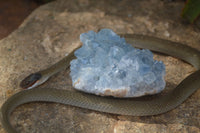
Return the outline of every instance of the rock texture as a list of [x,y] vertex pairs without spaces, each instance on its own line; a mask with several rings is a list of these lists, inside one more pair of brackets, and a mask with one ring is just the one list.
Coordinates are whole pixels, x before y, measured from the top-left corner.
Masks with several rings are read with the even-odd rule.
[[[184,4],[182,1],[169,2],[157,0],[143,1],[134,1],[130,0],[113,2],[112,0],[103,0],[99,1],[91,0],[60,0],[43,6],[34,11],[23,23],[17,30],[4,39],[0,41],[0,87],[1,95],[0,100],[2,104],[8,97],[21,89],[18,86],[20,81],[26,76],[33,72],[43,69],[54,63],[80,44],[78,36],[82,33],[91,30],[98,31],[98,29],[107,28],[113,29],[116,33],[131,33],[146,34],[184,43],[200,50],[200,32],[190,25],[183,24],[179,15]],[[189,98],[185,102],[175,109],[162,115],[146,117],[135,117],[115,115],[108,114],[70,106],[48,103],[32,103],[21,106],[14,111],[11,117],[11,120],[15,128],[20,132],[26,133],[41,132],[46,132],[51,133],[55,132],[98,133],[110,133],[153,132],[160,132],[164,133],[171,132],[200,132],[200,89]],[[166,66],[166,90],[160,95],[164,95],[168,90],[172,89],[184,78],[196,70],[186,63],[169,56],[158,54],[154,58],[158,60],[162,60]],[[73,91],[71,88],[71,81],[69,77],[69,69],[56,75],[41,87],[52,87],[60,89],[65,89]],[[4,132],[1,126],[1,132]]]

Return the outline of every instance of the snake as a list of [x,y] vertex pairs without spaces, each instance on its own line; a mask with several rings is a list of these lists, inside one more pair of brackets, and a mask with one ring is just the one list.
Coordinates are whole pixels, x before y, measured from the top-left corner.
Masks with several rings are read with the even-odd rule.
[[66,56],[62,59],[53,65],[45,69],[35,73],[31,74],[21,81],[20,86],[25,89],[17,93],[7,99],[2,106],[0,112],[1,122],[5,130],[9,133],[15,133],[17,132],[10,122],[9,118],[14,109],[20,105],[27,103],[40,101],[45,102],[52,102],[70,105],[92,110],[113,114],[123,115],[138,116],[150,116],[155,115],[162,114],[174,109],[182,103],[197,90],[200,88],[200,52],[196,49],[180,43],[151,36],[144,35],[138,34],[121,34],[126,40],[126,42],[137,48],[143,48],[175,57],[180,59],[190,64],[196,68],[196,71],[192,73],[188,76],[181,82],[171,91],[164,95],[153,98],[149,100],[133,98],[121,98],[107,97],[99,96],[78,91],[72,91],[64,90],[53,88],[46,88],[36,87],[43,83],[49,78],[55,74],[63,70],[67,69],[70,65],[70,61],[76,58],[74,54],[76,49],[71,52]]

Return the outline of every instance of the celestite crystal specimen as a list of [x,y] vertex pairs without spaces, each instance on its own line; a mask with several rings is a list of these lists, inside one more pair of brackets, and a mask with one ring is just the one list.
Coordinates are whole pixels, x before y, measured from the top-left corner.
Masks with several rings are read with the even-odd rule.
[[110,29],[103,29],[97,33],[93,31],[89,31],[88,33],[84,33],[80,35],[80,39],[83,44],[82,47],[75,51],[75,56],[78,58],[71,61],[71,71],[70,75],[72,79],[73,85],[76,89],[86,92],[91,93],[98,95],[120,97],[137,97],[145,95],[153,94],[161,92],[164,88],[166,83],[164,79],[165,73],[165,65],[161,61],[153,60],[153,53],[146,49],[141,50],[134,48],[129,44],[127,44],[124,38],[121,38],[117,35]]

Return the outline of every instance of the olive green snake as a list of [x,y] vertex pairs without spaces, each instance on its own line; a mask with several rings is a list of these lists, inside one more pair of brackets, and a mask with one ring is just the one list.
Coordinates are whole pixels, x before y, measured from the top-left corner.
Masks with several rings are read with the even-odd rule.
[[10,123],[9,118],[12,111],[18,106],[25,103],[40,101],[61,103],[93,110],[115,114],[127,115],[138,116],[144,116],[161,114],[171,110],[178,106],[200,87],[200,52],[197,50],[186,45],[171,41],[143,35],[130,34],[126,34],[122,36],[124,36],[127,42],[133,45],[134,47],[150,49],[150,50],[176,57],[189,63],[194,66],[197,70],[184,79],[177,87],[165,95],[163,96],[156,97],[151,100],[142,100],[121,98],[103,97],[76,91],[59,90],[54,88],[34,88],[47,80],[50,77],[56,73],[69,67],[71,60],[75,58],[74,53],[75,50],[65,57],[60,61],[50,67],[46,69],[30,75],[26,78],[20,84],[22,88],[33,88],[35,89],[29,89],[21,91],[17,93],[12,96],[2,105],[0,114],[3,127],[5,128],[7,132],[12,133],[17,132]]

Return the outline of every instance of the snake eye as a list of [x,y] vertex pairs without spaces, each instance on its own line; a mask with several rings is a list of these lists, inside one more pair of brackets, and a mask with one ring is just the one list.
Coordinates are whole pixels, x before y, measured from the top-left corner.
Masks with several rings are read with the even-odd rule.
[[36,83],[42,76],[40,73],[35,73],[31,74],[21,81],[20,86],[21,88],[26,89],[30,87]]

